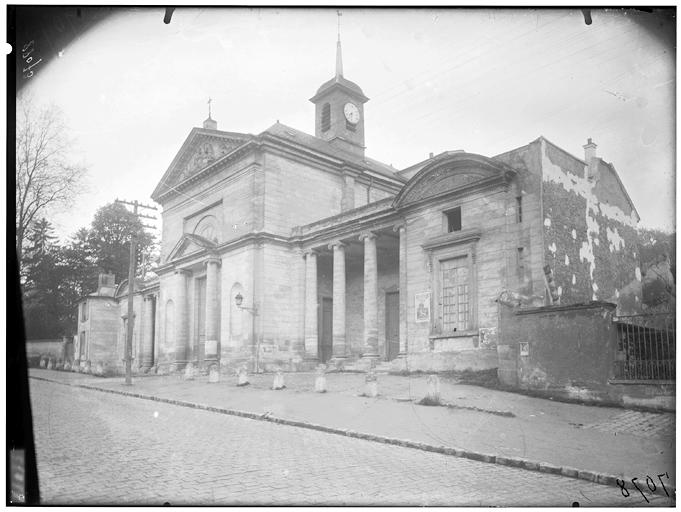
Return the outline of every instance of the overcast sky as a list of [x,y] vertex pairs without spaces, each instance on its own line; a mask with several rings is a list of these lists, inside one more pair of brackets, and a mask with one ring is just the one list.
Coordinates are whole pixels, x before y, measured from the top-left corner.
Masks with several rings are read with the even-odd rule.
[[[588,27],[579,9],[560,10],[348,9],[341,10],[344,76],[360,85],[370,100],[365,107],[367,155],[400,169],[445,150],[459,149],[492,156],[526,144],[542,135],[581,159],[587,136],[598,144],[598,155],[615,165],[646,226],[674,229],[675,166],[675,52],[636,19],[643,15],[619,10],[592,12],[593,23]],[[332,9],[176,9],[169,25],[163,24],[164,8],[124,9],[66,47],[60,57],[40,70],[25,89],[39,102],[54,103],[63,109],[77,144],[77,157],[89,166],[90,192],[80,197],[71,210],[52,218],[63,238],[89,224],[96,209],[117,197],[151,202],[150,195],[190,131],[207,117],[207,99],[213,98],[213,116],[221,130],[258,134],[277,121],[314,134],[314,105],[307,100],[334,74],[337,16]]]

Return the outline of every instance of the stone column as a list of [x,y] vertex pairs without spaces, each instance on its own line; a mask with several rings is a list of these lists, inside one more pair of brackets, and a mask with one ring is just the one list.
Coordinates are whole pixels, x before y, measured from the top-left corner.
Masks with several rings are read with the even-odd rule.
[[206,303],[205,320],[206,324],[205,329],[205,349],[204,357],[207,364],[218,361],[218,317],[219,313],[218,302],[218,268],[221,261],[217,258],[211,258],[206,263]]
[[154,308],[155,298],[152,294],[145,297],[144,306],[144,333],[143,337],[140,363],[142,368],[148,368],[153,366],[153,349],[154,327]]
[[181,369],[187,363],[188,337],[188,312],[189,314],[187,295],[187,282],[188,272],[180,269],[175,271],[176,281],[176,298],[177,304],[175,310],[175,362],[176,369]]
[[407,353],[408,306],[407,277],[407,249],[406,226],[404,224],[394,227],[399,235],[399,352],[398,357],[405,357]]
[[363,357],[368,358],[378,358],[378,325],[377,302],[378,288],[376,238],[375,233],[366,233],[359,236],[364,242],[364,335],[365,345]]
[[345,301],[346,293],[345,246],[341,241],[329,245],[333,250],[333,305],[332,336],[333,358],[346,358],[346,305]]
[[317,254],[313,249],[305,253],[306,261],[305,288],[305,359],[318,359],[318,315],[317,292]]

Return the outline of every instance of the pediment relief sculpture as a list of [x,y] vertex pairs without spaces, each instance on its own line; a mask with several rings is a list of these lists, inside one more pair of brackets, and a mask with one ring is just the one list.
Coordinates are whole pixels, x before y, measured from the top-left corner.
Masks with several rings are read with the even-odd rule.
[[208,166],[226,154],[238,147],[241,143],[237,141],[219,141],[203,140],[198,143],[195,150],[189,153],[187,158],[183,159],[179,166],[182,170],[178,176],[177,182],[180,182]]

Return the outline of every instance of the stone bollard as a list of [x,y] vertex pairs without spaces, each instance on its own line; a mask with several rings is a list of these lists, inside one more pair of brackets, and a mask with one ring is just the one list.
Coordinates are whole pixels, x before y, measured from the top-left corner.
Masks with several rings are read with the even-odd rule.
[[326,377],[325,373],[326,371],[326,365],[320,364],[317,368],[316,372],[315,385],[315,392],[322,393],[327,392]]
[[245,366],[241,366],[237,371],[237,386],[240,386],[238,387],[249,385],[248,374],[247,370]]
[[430,375],[427,379],[427,393],[425,397],[419,402],[423,405],[441,405],[440,394],[440,385],[439,378],[435,375]]
[[220,380],[219,368],[217,364],[212,364],[209,369],[208,380],[209,383],[218,383]]
[[49,370],[53,370],[54,368],[54,362],[52,358],[49,358],[46,369],[47,368]]
[[104,367],[101,361],[100,361],[96,363],[94,371],[94,374],[98,376],[104,376]]
[[281,369],[278,369],[275,374],[272,387],[273,390],[281,390],[285,388],[284,378],[283,373]]
[[193,363],[189,362],[185,367],[184,376],[183,375],[184,380],[194,380],[195,376],[195,369]]
[[66,371],[70,371],[71,369],[71,365],[69,361],[68,360],[64,362],[63,370]]
[[73,363],[71,369],[72,372],[79,372],[80,366],[80,360],[76,359]]
[[83,371],[83,373],[91,374],[92,372],[91,361],[89,360],[88,359],[85,363],[85,367]]
[[377,383],[377,378],[376,373],[371,369],[367,374],[365,378],[365,396],[376,398],[378,394]]
[[39,365],[40,368],[46,369],[47,367],[47,362],[46,358],[42,357],[41,357]]

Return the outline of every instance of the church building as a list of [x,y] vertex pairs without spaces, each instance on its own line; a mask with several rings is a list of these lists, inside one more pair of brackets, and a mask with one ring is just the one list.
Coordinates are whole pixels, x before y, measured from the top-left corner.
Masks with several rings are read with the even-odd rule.
[[182,370],[189,362],[204,369],[216,364],[225,371],[246,364],[249,371],[310,369],[323,362],[336,369],[364,369],[374,365],[395,370],[432,371],[496,368],[500,295],[507,293],[529,304],[578,303],[596,300],[615,302],[623,313],[640,309],[641,283],[636,241],[637,213],[613,166],[596,156],[596,144],[588,140],[583,158],[577,158],[542,137],[522,147],[491,157],[456,150],[440,153],[400,171],[366,155],[365,106],[369,100],[361,87],[344,77],[339,40],[335,76],[320,86],[310,100],[315,106],[314,136],[277,122],[258,135],[221,130],[210,114],[201,127],[192,129],[151,196],[163,209],[162,247],[157,283],[140,290],[140,320],[149,324],[136,329],[138,365],[158,371]]

